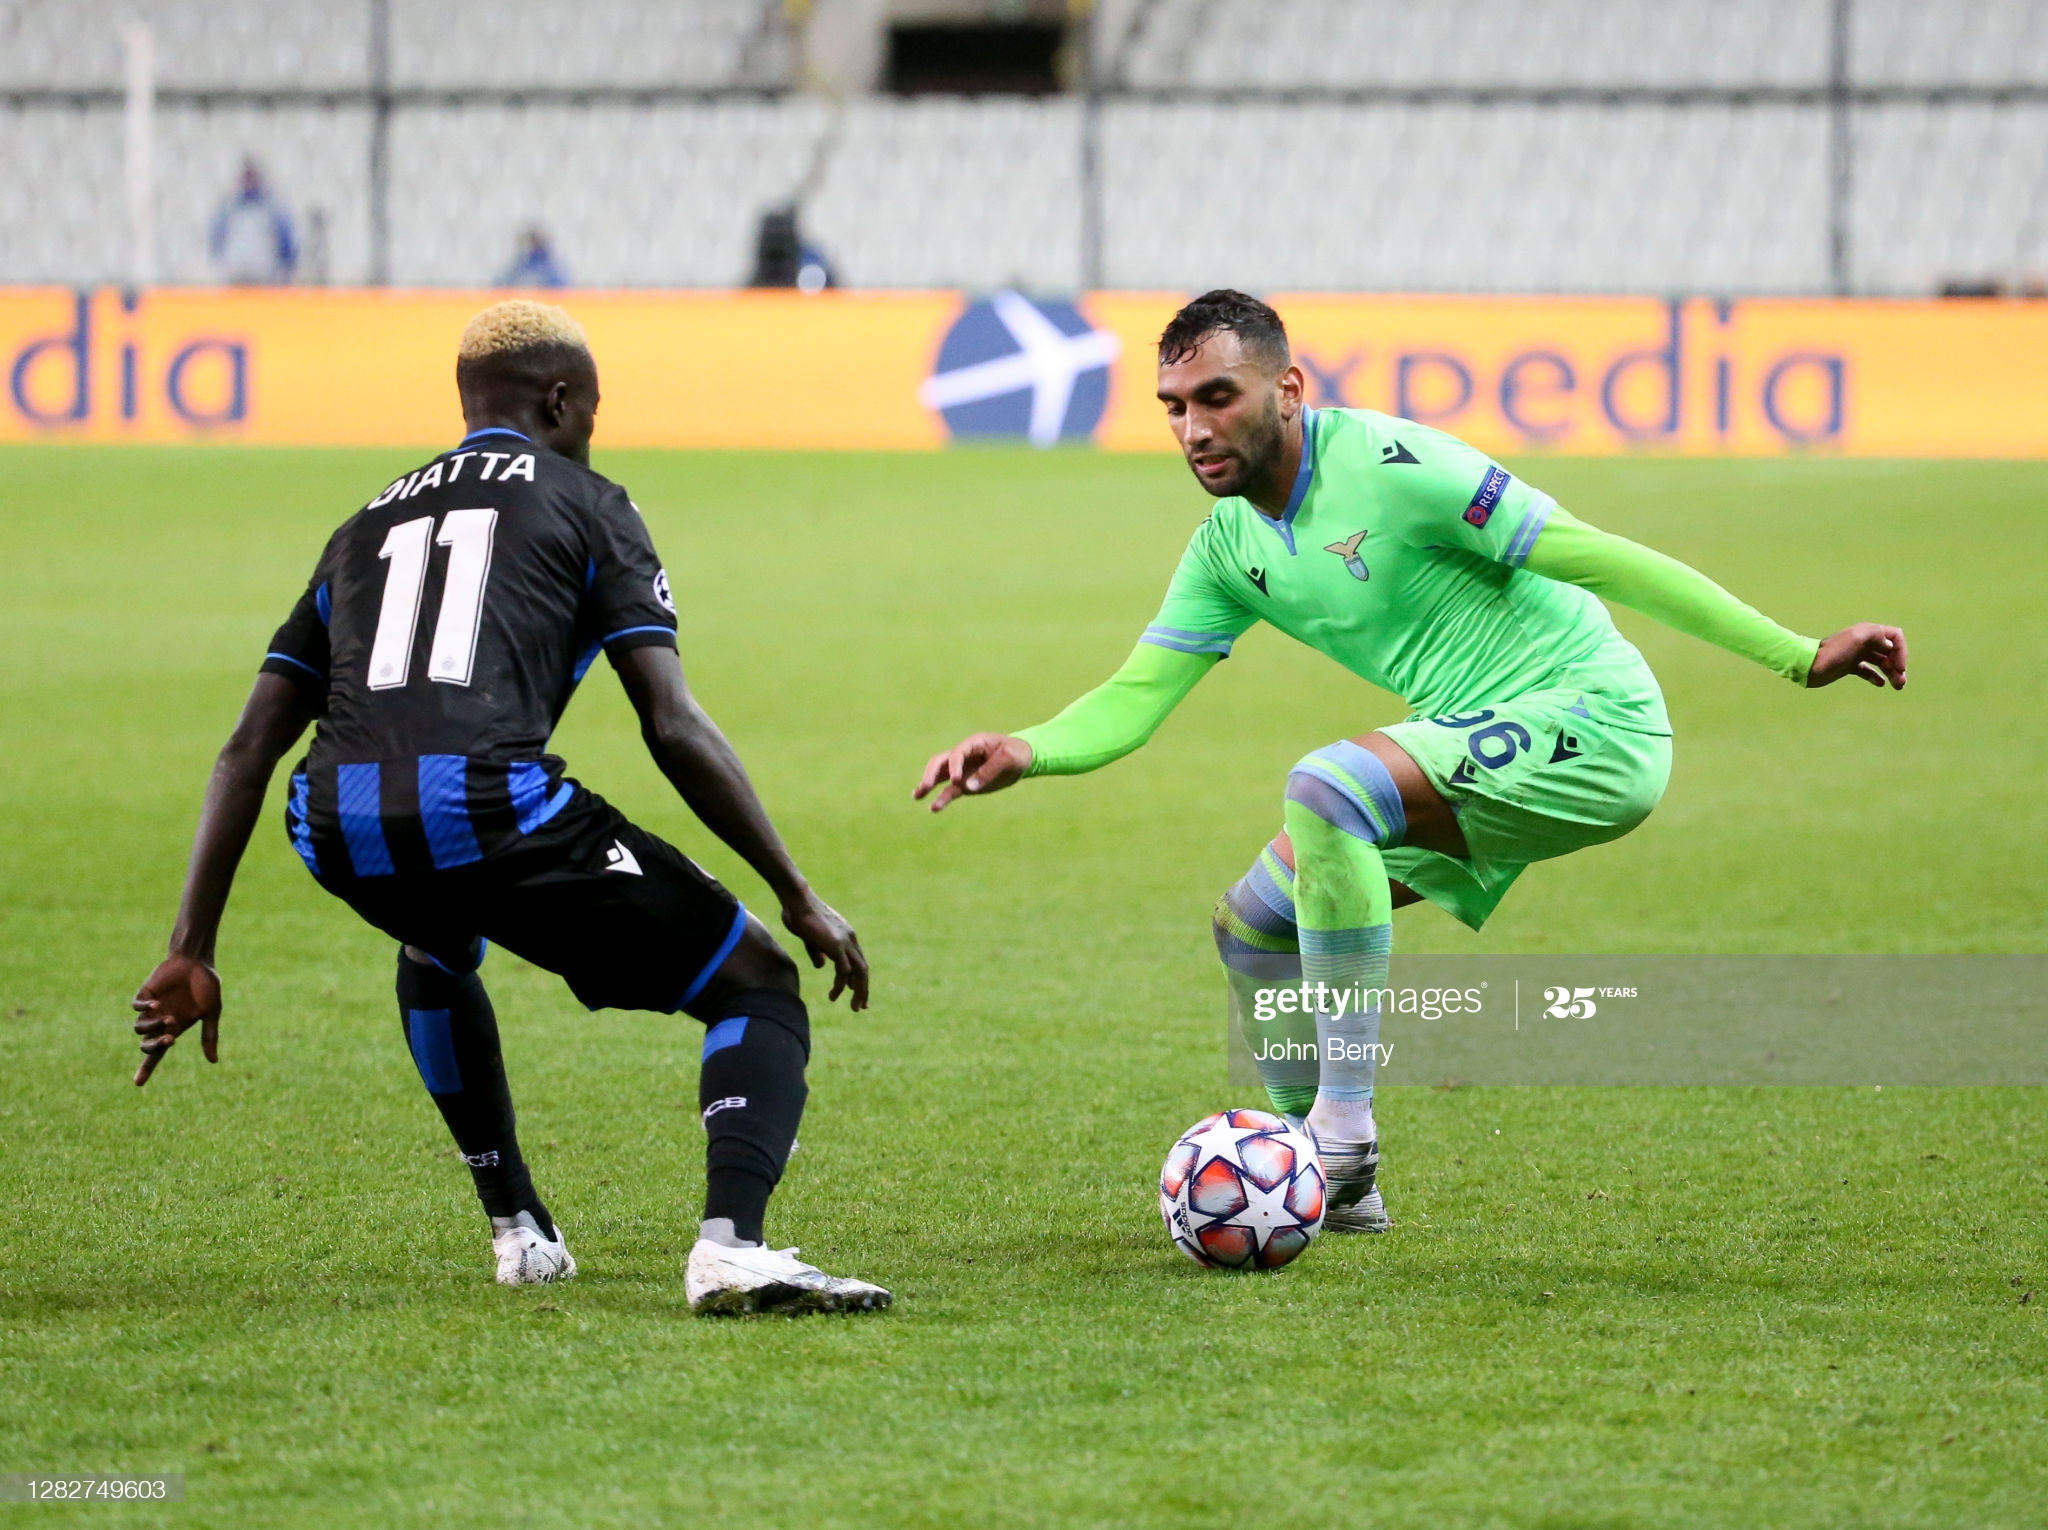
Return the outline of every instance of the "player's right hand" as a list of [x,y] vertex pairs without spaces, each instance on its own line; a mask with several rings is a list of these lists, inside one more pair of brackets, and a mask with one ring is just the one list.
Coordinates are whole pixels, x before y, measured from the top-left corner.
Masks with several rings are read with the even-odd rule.
[[806,887],[802,894],[783,903],[783,920],[786,927],[801,940],[814,968],[821,968],[829,961],[834,969],[834,978],[827,1002],[837,1001],[842,992],[850,992],[849,1009],[859,1011],[867,1008],[870,977],[868,960],[851,925],[833,908]]
[[133,1028],[141,1040],[142,1061],[133,1079],[137,1088],[145,1085],[164,1056],[180,1036],[194,1024],[200,1024],[202,1053],[210,1064],[218,1062],[218,1037],[222,998],[218,975],[211,966],[194,958],[174,954],[166,957],[141,987],[131,1004],[138,1016]]
[[1908,652],[1905,634],[1900,628],[1874,623],[1858,623],[1823,640],[1808,673],[1807,688],[1820,688],[1851,675],[1881,689],[1888,685],[1894,690],[1902,690],[1906,685]]
[[1018,737],[983,731],[969,736],[951,750],[935,754],[928,762],[921,781],[913,793],[913,800],[920,800],[937,791],[930,810],[937,813],[964,794],[982,795],[1008,787],[1021,778],[1034,760],[1031,745]]

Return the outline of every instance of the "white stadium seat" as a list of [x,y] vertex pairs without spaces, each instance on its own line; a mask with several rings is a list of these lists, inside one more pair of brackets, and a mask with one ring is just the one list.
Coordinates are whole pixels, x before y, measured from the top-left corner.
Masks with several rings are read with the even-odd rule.
[[1997,85],[2048,81],[2048,6],[2037,0],[1878,0],[1856,0],[1851,12],[1851,70],[1858,83],[1934,86],[1962,84]]
[[939,98],[926,101],[864,103],[848,108],[832,136],[819,191],[806,205],[805,225],[854,285],[945,286],[1071,291],[1082,281],[1079,159],[1082,111],[1074,101],[977,103]]
[[[1114,286],[1175,288],[1223,283],[1289,289],[1640,291],[1815,291],[1828,282],[1826,241],[1813,211],[1824,203],[1822,123],[1793,108],[1534,106],[1230,106],[1131,104],[1110,109],[1106,139],[1107,279]],[[1199,177],[1170,173],[1175,163],[1203,166]]]
[[1161,0],[1143,8],[1125,52],[1121,83],[1154,88],[1331,88],[1516,85],[1676,86],[1816,83],[1827,78],[1829,0],[1719,0],[1714,4],[1675,4],[1668,0],[1577,0],[1566,4],[1510,0],[1278,0],[1256,5],[1221,0]]
[[416,86],[672,86],[781,85],[790,69],[777,0],[692,0],[686,4],[625,0],[581,0],[573,6],[554,0],[398,0],[392,11],[393,81]]
[[232,87],[282,89],[360,86],[369,70],[366,5],[295,0],[12,0],[0,7],[0,88],[36,87],[70,89],[119,86],[123,80],[122,25],[133,18],[149,22],[153,35],[159,84],[189,88]]
[[744,282],[751,267],[755,220],[763,209],[789,199],[803,181],[828,114],[807,100],[785,104],[733,101],[666,106],[406,108],[395,114],[392,149],[393,279],[402,284],[481,284],[510,262],[520,230],[537,223],[550,232],[556,253],[577,284],[615,286],[687,285],[728,286]]
[[1855,118],[1855,163],[1858,185],[1852,238],[1858,287],[1878,291],[1926,292],[1944,278],[2048,278],[2048,106],[1996,109],[1983,105],[1927,106],[1898,104],[1860,109]]

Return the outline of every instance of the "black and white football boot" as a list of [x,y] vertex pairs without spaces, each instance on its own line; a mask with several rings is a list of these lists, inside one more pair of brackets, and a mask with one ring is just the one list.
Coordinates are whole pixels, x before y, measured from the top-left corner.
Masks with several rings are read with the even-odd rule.
[[1343,1142],[1313,1131],[1303,1117],[1287,1117],[1315,1142],[1326,1183],[1326,1207],[1322,1230],[1337,1233],[1384,1233],[1392,1224],[1376,1182],[1379,1154],[1377,1141]]

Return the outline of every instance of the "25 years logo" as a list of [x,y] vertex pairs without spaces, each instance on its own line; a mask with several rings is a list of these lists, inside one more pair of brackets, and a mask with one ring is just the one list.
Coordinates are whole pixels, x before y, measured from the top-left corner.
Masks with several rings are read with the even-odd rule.
[[1543,994],[1546,1004],[1543,1014],[1552,1019],[1589,1019],[1598,1015],[1598,1000],[1631,999],[1638,995],[1634,987],[1554,986],[1544,988]]

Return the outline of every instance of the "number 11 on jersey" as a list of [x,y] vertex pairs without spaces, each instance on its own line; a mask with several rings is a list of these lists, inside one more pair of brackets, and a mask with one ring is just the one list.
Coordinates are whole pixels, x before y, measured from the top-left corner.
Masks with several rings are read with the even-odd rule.
[[[465,686],[470,684],[497,515],[493,508],[448,511],[432,543],[450,548],[439,613],[436,621],[427,670],[428,680]],[[434,522],[429,516],[393,525],[378,554],[389,566],[369,663],[370,690],[400,689],[407,683]]]

